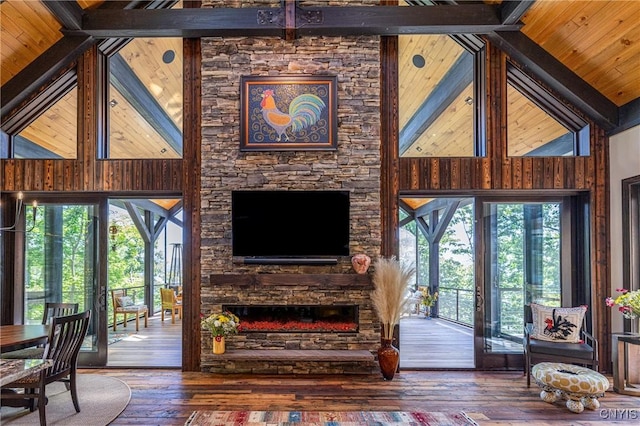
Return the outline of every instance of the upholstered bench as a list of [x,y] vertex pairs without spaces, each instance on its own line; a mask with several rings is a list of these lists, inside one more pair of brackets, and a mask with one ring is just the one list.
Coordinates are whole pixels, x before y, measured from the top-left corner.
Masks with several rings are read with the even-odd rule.
[[533,366],[531,374],[537,384],[544,389],[539,393],[542,400],[549,403],[553,403],[560,399],[566,399],[566,405],[569,410],[576,413],[581,413],[585,407],[592,410],[599,408],[600,404],[597,398],[604,396],[604,392],[609,388],[609,380],[598,372],[590,369],[570,364],[549,362],[543,362]]

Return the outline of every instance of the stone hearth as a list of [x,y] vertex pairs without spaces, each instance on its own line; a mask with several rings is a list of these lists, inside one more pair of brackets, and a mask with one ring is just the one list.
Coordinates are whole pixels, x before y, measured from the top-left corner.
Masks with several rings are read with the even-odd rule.
[[379,328],[370,299],[372,284],[369,275],[345,274],[226,274],[210,276],[213,296],[212,306],[214,311],[226,308],[253,310],[258,316],[279,311],[265,308],[280,308],[279,316],[299,309],[297,321],[304,323],[311,320],[311,314],[316,322],[323,316],[333,317],[343,323],[355,321],[355,330],[338,331],[328,330],[287,330],[243,331],[226,339],[227,352],[222,356],[211,354],[211,337],[203,333],[202,370],[211,372],[296,373],[372,373],[376,368],[374,355],[379,345]]

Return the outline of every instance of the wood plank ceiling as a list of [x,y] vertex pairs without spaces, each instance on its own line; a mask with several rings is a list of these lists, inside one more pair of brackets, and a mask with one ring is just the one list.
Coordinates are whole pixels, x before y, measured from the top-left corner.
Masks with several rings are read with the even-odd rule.
[[[620,107],[640,97],[640,2],[635,0],[597,1],[545,1],[537,0],[521,19],[524,24],[521,32],[528,37],[616,105]],[[61,25],[41,1],[7,0],[0,3],[1,33],[1,54],[0,81],[3,86],[47,49],[62,38]],[[402,37],[399,62],[403,79],[400,83],[401,126],[408,123],[423,99],[415,93],[430,93],[458,58],[461,51],[449,37],[415,35]],[[176,127],[182,129],[181,109],[176,101],[182,98],[181,88],[175,83],[175,73],[162,71],[168,66],[162,63],[162,56],[166,51],[179,49],[161,40],[130,45],[123,55],[127,63],[153,95],[158,103]],[[433,126],[416,140],[408,151],[409,155],[429,155],[429,134],[455,134],[461,142],[449,143],[449,152],[440,150],[438,155],[474,155],[468,148],[460,148],[473,137],[468,122],[469,100],[473,101],[472,86],[463,89]],[[65,117],[73,121],[75,114],[62,115],[53,113],[49,119],[35,121],[25,136],[48,149],[54,147],[58,155],[71,157],[75,156],[75,125],[52,123]],[[150,146],[132,142],[147,139],[152,132],[142,116],[136,115],[139,125],[122,126],[132,134],[112,135],[114,141],[120,136],[125,142],[121,144],[122,151],[114,153],[114,157],[147,158],[163,150],[170,156],[180,155],[163,134],[155,136]],[[540,111],[532,111],[528,117],[522,112],[529,109],[515,101],[508,108],[520,111],[519,121],[537,121],[538,127],[530,126],[530,134],[520,135],[522,148],[514,146],[513,155],[520,155],[535,146],[533,133],[540,133],[542,129],[552,129],[552,125],[540,124],[540,118],[532,118]],[[424,75],[425,68],[416,67],[412,60],[417,54],[439,67],[427,67],[432,74],[427,79]],[[83,9],[95,8],[101,4],[101,0],[81,0],[77,2]],[[136,129],[145,129],[145,135],[134,135]],[[170,66],[181,67],[181,60]],[[116,99],[117,104],[126,104],[120,99]],[[485,3],[502,3],[494,0]],[[114,122],[119,120],[116,111]]]

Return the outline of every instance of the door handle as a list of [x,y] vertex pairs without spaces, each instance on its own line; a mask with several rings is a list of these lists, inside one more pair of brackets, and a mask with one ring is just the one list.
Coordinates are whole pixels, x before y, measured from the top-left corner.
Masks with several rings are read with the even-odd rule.
[[106,310],[106,302],[105,289],[102,285],[100,288],[98,299],[98,306],[101,312],[102,311]]
[[477,285],[476,290],[476,311],[479,312],[481,311],[484,304],[484,299],[482,295],[481,287]]

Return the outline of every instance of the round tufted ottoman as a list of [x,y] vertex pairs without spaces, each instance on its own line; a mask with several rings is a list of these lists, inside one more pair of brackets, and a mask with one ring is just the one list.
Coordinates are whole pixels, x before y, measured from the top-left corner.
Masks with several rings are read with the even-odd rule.
[[569,364],[549,362],[544,362],[532,366],[532,376],[537,384],[543,388],[540,394],[541,399],[546,402],[552,403],[561,398],[566,399],[566,405],[569,410],[576,413],[581,413],[585,407],[595,411],[600,405],[597,398],[603,396],[605,391],[609,388],[609,380],[601,374],[591,369]]

